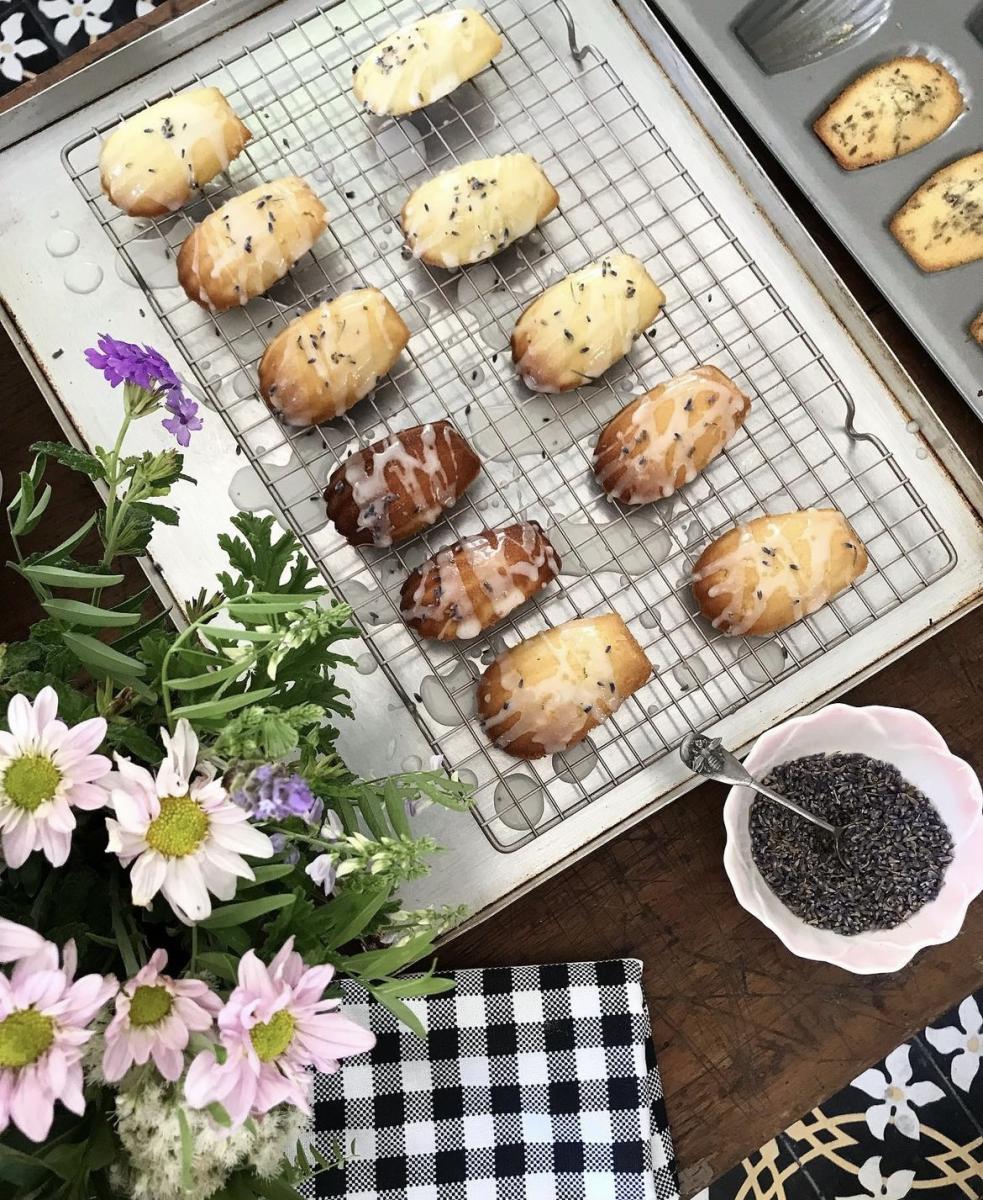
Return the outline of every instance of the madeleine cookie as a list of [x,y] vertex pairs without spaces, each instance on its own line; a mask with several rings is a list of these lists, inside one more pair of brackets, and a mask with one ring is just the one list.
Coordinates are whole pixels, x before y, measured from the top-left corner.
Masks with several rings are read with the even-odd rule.
[[974,339],[981,345],[983,345],[983,312],[982,310],[970,324],[970,332]]
[[983,258],[983,150],[950,164],[934,174],[912,195],[892,219],[890,227],[892,233],[909,255],[922,270],[930,272],[948,269]]
[[178,279],[189,298],[209,310],[220,311],[245,303],[269,289],[309,250],[328,224],[327,209],[306,184],[298,177],[285,177],[259,186],[232,199],[204,219],[184,241],[177,259]]
[[534,158],[524,154],[513,154],[461,164],[427,181],[415,190],[402,208],[401,221],[406,243],[413,255],[431,265],[448,269],[479,262],[494,255],[529,232],[557,206],[560,197]]
[[964,110],[965,104],[958,82],[945,67],[922,56],[895,58],[872,68],[848,85],[814,124],[813,129],[843,168],[850,170],[887,161],[913,151],[940,136]]
[[99,159],[101,187],[113,204],[131,216],[158,216],[177,210],[188,200],[194,189],[207,183],[238,155],[252,135],[217,88],[206,87],[184,92],[155,103],[119,125],[104,142]]
[[376,387],[379,379],[390,371],[409,339],[409,329],[383,294],[375,288],[363,288],[345,294],[295,319],[273,339],[263,355],[258,367],[260,391],[270,408],[282,414],[288,424],[302,426],[329,421],[349,410]]
[[612,612],[597,617],[573,620],[539,633],[501,654],[484,672],[477,684],[478,712],[485,732],[497,747],[518,758],[532,759],[563,751],[582,741],[650,678],[653,667],[619,615]]
[[820,608],[865,572],[869,561],[864,546],[842,513],[834,509],[809,509],[778,515],[765,515],[732,529],[705,548],[693,569],[693,589],[702,614],[719,630],[731,636],[768,634],[782,629]]
[[354,75],[353,88],[356,100],[368,110],[380,116],[412,113],[444,97],[485,68],[501,50],[502,40],[483,15],[471,8],[436,13],[395,31],[370,50]]
[[355,453],[333,472],[324,493],[328,516],[352,546],[371,544],[384,547],[411,536],[433,523],[448,509],[452,507],[477,476],[481,463],[467,442],[448,421],[443,420],[399,431]]
[[524,522],[497,529],[486,529],[439,551],[407,578],[401,593],[401,611],[406,623],[423,636],[439,640],[473,637],[501,620],[554,579],[561,568],[559,558],[538,522]]
[[565,392],[596,380],[615,362],[627,353],[633,342],[656,317],[666,297],[650,277],[642,263],[628,255],[617,253],[591,264],[550,287],[523,311],[511,338],[514,363],[525,385],[536,392]]
[[717,367],[701,365],[661,384],[622,409],[601,432],[594,453],[593,467],[598,482],[611,498],[626,504],[646,504],[668,496],[690,481],[718,455],[743,424],[750,408],[750,400]]

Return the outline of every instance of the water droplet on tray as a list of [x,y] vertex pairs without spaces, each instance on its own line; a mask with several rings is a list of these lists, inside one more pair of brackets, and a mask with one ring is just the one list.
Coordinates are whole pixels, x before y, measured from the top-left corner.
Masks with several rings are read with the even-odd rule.
[[356,670],[363,675],[368,675],[374,673],[378,668],[378,662],[374,655],[370,653],[359,655],[355,662]]
[[552,765],[557,777],[566,782],[573,784],[587,779],[599,764],[599,755],[588,740],[571,749],[553,756]]
[[920,423],[916,420],[912,419],[907,422],[906,427],[907,431],[912,434],[920,432]]
[[67,289],[79,295],[85,295],[94,292],[102,282],[104,275],[102,268],[94,263],[83,261],[69,264],[65,271],[64,282]]
[[408,755],[403,760],[401,766],[401,770],[405,772],[419,772],[422,768],[422,759],[416,755]]
[[129,285],[136,287],[142,286],[152,290],[178,287],[174,253],[157,230],[151,230],[146,236],[134,239],[127,243],[125,249],[130,262],[121,254],[117,257],[115,267],[117,276]]
[[80,242],[78,235],[73,231],[65,229],[60,229],[51,233],[46,240],[45,245],[48,253],[54,257],[66,257],[72,254],[78,249]]
[[493,800],[495,811],[499,819],[509,828],[519,832],[528,833],[542,820],[545,808],[545,800],[543,788],[538,781],[528,775],[517,773],[506,776],[495,789]]
[[754,646],[754,654],[742,658],[739,664],[741,670],[747,678],[756,683],[766,683],[777,677],[784,670],[787,656],[784,646],[779,641],[770,641]]
[[688,691],[697,687],[709,678],[709,669],[698,655],[692,655],[685,663],[677,664],[672,670],[672,675],[676,682],[683,691]]

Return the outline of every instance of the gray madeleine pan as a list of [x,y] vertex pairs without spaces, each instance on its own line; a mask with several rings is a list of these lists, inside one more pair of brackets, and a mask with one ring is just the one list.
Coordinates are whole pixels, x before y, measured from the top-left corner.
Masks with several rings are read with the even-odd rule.
[[[983,348],[969,334],[969,324],[983,307],[983,260],[936,273],[925,273],[911,261],[887,228],[893,214],[919,185],[941,167],[983,146],[983,4],[970,0],[751,0],[649,0],[676,28],[893,305],[981,419],[983,415]],[[852,171],[842,169],[812,130],[812,123],[842,89],[865,70],[891,58],[917,52],[942,63],[958,78],[968,107],[943,136],[900,159]]]

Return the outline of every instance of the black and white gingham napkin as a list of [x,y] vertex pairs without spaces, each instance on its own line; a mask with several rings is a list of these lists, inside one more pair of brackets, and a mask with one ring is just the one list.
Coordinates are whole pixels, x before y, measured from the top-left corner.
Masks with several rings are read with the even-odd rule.
[[408,1001],[428,1032],[426,1040],[419,1039],[354,984],[345,984],[344,1013],[375,1031],[378,1043],[372,1052],[346,1061],[337,1075],[315,1076],[315,1144],[328,1156],[344,1145],[345,1167],[321,1172],[305,1186],[308,1197],[354,1200],[678,1200],[672,1148],[637,960],[612,961],[449,972],[457,984],[451,993]]

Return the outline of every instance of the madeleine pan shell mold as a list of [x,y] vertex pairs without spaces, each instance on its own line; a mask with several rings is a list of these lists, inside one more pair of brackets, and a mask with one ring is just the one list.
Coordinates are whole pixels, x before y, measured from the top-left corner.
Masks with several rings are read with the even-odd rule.
[[753,0],[734,23],[734,33],[764,71],[772,75],[795,69],[837,53],[868,38],[884,24],[891,12],[892,0]]
[[940,734],[921,716],[909,710],[879,706],[861,707],[833,704],[815,713],[791,719],[770,730],[756,741],[744,764],[759,779],[780,763],[818,752],[862,753],[895,765],[904,777],[932,800],[953,835],[954,855],[938,897],[897,928],[849,936],[810,926],[787,909],[767,885],[752,861],[748,817],[754,794],[745,787],[732,787],[725,801],[724,818],[727,837],[724,855],[724,866],[740,905],[770,928],[795,955],[830,963],[857,974],[889,973],[902,969],[921,948],[951,940],[961,929],[969,904],[983,889],[983,792],[974,770],[964,761],[951,754]]

